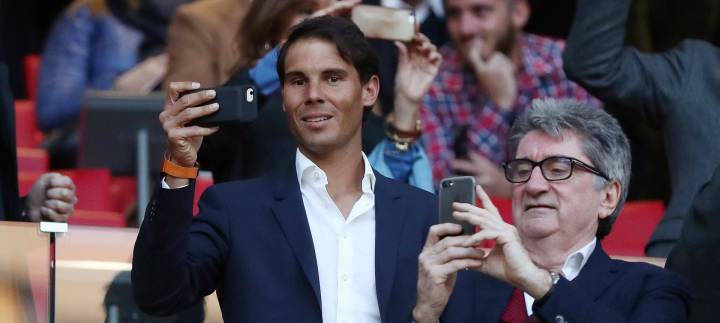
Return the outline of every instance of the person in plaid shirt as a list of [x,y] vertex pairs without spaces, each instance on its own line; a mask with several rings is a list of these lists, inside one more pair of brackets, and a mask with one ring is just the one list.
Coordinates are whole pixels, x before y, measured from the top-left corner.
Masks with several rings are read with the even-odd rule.
[[441,48],[443,60],[439,73],[423,100],[420,110],[423,131],[422,142],[432,164],[433,177],[436,183],[442,178],[456,174],[465,174],[475,176],[477,182],[493,196],[509,197],[511,187],[502,174],[500,164],[506,157],[505,143],[510,127],[515,119],[533,99],[542,97],[569,98],[588,102],[593,106],[599,107],[600,103],[576,84],[568,80],[563,71],[561,55],[565,42],[521,32],[529,17],[529,6],[527,0],[447,0],[445,4],[448,30],[452,41]]

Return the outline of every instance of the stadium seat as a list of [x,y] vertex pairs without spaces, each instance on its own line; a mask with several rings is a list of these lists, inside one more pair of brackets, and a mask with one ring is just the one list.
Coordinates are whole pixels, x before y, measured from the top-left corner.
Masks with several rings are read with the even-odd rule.
[[201,173],[196,180],[193,205],[193,215],[197,215],[199,212],[198,202],[203,192],[209,187],[213,185],[213,180],[211,176],[207,176],[203,173]]
[[128,212],[130,208],[134,206],[137,200],[137,182],[135,177],[131,176],[113,176],[111,180],[111,194],[114,206],[113,207],[113,211],[124,213]]
[[35,100],[37,96],[37,88],[41,63],[41,56],[36,54],[26,55],[24,58],[24,69],[26,85],[26,90],[28,98]]
[[[664,210],[664,205],[662,201],[658,200],[648,200],[646,201],[632,201],[625,204],[622,211],[613,227],[610,235],[603,239],[602,244],[608,254],[616,256],[645,257],[644,249],[652,233],[662,217]],[[513,224],[512,213],[512,203],[510,199],[492,198],[493,202],[506,222]]]
[[36,148],[32,148],[18,147],[16,151],[17,155],[18,165],[18,171],[23,172],[47,172],[49,165],[49,157],[47,152],[43,149]]
[[37,128],[35,105],[34,101],[28,100],[15,100],[15,114],[16,136],[16,141],[17,147],[35,148],[39,148],[43,138],[43,133]]
[[664,205],[662,201],[658,200],[648,200],[646,201],[637,201],[627,202],[615,223],[610,234],[602,242],[604,248],[607,253],[616,256],[629,256],[640,257],[645,256],[644,249],[653,232],[663,215],[664,211]]
[[111,172],[107,169],[63,169],[58,172],[71,178],[75,184],[76,188],[76,193],[78,200],[77,209],[84,210],[102,211],[111,212],[115,211],[115,205],[112,198],[111,191]]

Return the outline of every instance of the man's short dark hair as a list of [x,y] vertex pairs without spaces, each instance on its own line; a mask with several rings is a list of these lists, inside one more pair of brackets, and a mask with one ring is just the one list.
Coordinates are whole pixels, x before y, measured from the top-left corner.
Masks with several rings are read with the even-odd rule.
[[288,49],[295,43],[300,40],[309,39],[314,39],[323,40],[335,44],[341,57],[347,62],[353,65],[358,73],[361,83],[364,84],[368,82],[372,76],[379,74],[379,61],[374,51],[358,27],[349,19],[340,17],[324,16],[307,20],[297,25],[293,30],[280,50],[276,67],[281,83],[284,82],[285,60]]

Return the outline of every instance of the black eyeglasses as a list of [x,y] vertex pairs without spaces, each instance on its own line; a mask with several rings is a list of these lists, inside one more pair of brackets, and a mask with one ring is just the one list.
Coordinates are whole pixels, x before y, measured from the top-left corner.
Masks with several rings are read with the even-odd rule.
[[506,162],[502,165],[505,171],[505,176],[507,180],[513,183],[524,183],[529,181],[534,168],[539,165],[543,177],[548,181],[556,181],[568,179],[572,176],[575,165],[579,166],[588,171],[609,181],[609,177],[596,168],[585,163],[575,158],[563,156],[552,156],[538,162],[523,158],[521,159],[514,159]]

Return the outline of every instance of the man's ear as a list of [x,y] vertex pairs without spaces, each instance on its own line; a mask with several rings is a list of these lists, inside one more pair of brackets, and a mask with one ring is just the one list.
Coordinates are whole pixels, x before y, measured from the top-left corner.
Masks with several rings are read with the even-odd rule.
[[514,2],[511,8],[511,18],[512,24],[515,30],[519,32],[524,28],[527,23],[529,19],[530,13],[530,7],[527,0],[509,0]]
[[363,86],[362,91],[362,102],[364,107],[373,106],[377,100],[379,93],[379,78],[377,75],[373,75]]
[[601,200],[599,214],[598,213],[599,221],[611,215],[617,207],[620,199],[621,189],[621,185],[619,181],[614,181],[602,190],[603,195]]

